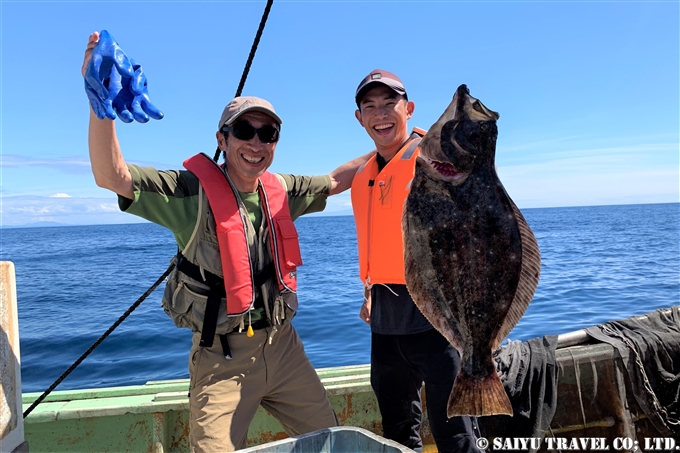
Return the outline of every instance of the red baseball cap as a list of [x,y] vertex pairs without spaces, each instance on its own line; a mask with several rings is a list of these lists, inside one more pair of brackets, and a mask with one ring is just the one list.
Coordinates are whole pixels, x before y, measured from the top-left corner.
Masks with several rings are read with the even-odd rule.
[[357,88],[355,95],[355,100],[358,107],[361,100],[369,90],[380,84],[387,86],[399,94],[402,95],[408,99],[406,91],[403,83],[398,76],[390,72],[376,68],[363,79]]

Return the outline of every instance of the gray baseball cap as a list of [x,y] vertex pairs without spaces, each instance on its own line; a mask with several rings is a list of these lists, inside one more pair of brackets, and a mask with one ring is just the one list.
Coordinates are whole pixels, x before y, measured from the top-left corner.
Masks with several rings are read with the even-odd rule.
[[271,103],[261,98],[250,96],[244,96],[240,97],[237,97],[228,103],[223,112],[219,121],[218,130],[219,130],[225,125],[230,126],[243,114],[250,111],[260,111],[272,117],[278,124],[282,124],[282,121],[275,111]]
[[378,85],[382,84],[390,88],[400,95],[402,95],[408,99],[406,91],[403,83],[398,76],[390,72],[379,69],[375,69],[364,78],[356,89],[355,98],[357,106],[368,91]]

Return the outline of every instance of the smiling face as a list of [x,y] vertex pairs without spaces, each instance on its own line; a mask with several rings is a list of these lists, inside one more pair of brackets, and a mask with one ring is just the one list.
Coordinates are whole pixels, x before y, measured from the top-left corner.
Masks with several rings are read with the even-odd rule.
[[[227,173],[238,190],[242,192],[253,192],[257,190],[258,179],[267,169],[272,164],[276,143],[262,143],[257,135],[249,140],[239,140],[230,133],[226,140],[222,132],[218,131],[216,135],[219,148],[225,152],[226,156]],[[278,123],[271,117],[264,113],[255,111],[245,113],[239,117],[239,121],[248,121],[254,128],[259,128],[267,124],[278,128]]]
[[414,103],[406,99],[385,85],[380,85],[366,93],[359,103],[359,108],[355,113],[356,118],[365,129],[374,142],[378,153],[386,160],[390,160],[399,150],[409,137],[407,121],[412,116],[414,109]]

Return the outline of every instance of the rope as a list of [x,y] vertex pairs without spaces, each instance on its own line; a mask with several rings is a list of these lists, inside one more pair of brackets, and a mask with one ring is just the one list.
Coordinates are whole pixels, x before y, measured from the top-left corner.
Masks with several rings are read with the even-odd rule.
[[[23,413],[24,420],[33,410],[40,403],[78,366],[85,360],[93,350],[97,347],[139,306],[160,284],[174,269],[175,265],[173,262],[163,274],[136,302],[132,304],[124,314],[78,359]],[[241,78],[238,88],[234,97],[240,96],[244,86],[269,14],[274,0],[268,0],[262,17]],[[214,161],[218,160],[220,150],[218,148],[213,159]]]
[[234,97],[239,97],[241,94],[243,89],[258,46],[262,34],[273,2],[273,0],[268,0],[262,17],[253,43],[239,84],[238,88]]
[[680,426],[680,419],[672,417],[658,399],[650,383],[642,361],[642,358],[638,349],[631,340],[607,324],[598,326],[604,333],[611,337],[614,337],[622,341],[635,356],[635,363],[638,368],[641,377],[643,381],[643,386],[648,398],[661,421],[667,429],[674,431],[674,426]]
[[97,341],[91,345],[89,349],[50,386],[23,414],[23,418],[26,418],[38,404],[44,400],[78,365],[101,343],[140,305],[160,284],[170,273],[174,269],[175,265],[173,262],[158,280],[112,325]]
[[[234,97],[238,97],[241,96],[242,91],[256,52],[264,29],[274,0],[268,0],[252,45],[247,61],[242,74],[240,82]],[[220,150],[218,146],[213,159],[216,163],[220,154]]]

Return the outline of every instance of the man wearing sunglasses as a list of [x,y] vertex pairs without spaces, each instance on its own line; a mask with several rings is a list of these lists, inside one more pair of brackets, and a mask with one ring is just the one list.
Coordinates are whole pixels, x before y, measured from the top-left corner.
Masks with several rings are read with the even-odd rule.
[[[297,309],[296,266],[301,264],[297,233],[292,221],[302,215],[323,210],[328,196],[347,190],[358,167],[368,159],[369,154],[341,166],[328,175],[309,177],[268,173],[280,135],[282,121],[269,102],[258,97],[236,97],[225,107],[218,124],[217,143],[225,159],[224,165],[215,164],[208,156],[199,154],[184,161],[185,170],[162,171],[125,163],[116,134],[114,120],[98,118],[91,108],[89,128],[89,153],[96,184],[117,193],[120,209],[168,228],[175,236],[179,251],[163,297],[162,306],[178,327],[190,328],[194,333],[189,359],[190,381],[190,444],[192,453],[226,451],[245,448],[248,429],[258,407],[262,406],[279,420],[290,436],[338,425],[324,388],[306,355],[299,337],[290,322]],[[95,33],[90,37],[83,66],[84,75],[99,35]]]
[[376,68],[361,81],[355,93],[356,118],[374,142],[377,152],[355,175],[352,185],[352,204],[355,218],[359,251],[360,276],[365,285],[365,301],[360,312],[361,319],[371,326],[371,383],[377,398],[382,417],[383,435],[417,451],[422,451],[420,428],[422,416],[421,387],[425,383],[429,424],[439,452],[478,452],[471,419],[467,417],[447,418],[447,403],[460,363],[460,356],[453,346],[433,328],[414,303],[405,285],[403,250],[401,226],[403,206],[414,174],[419,141],[426,131],[415,127],[410,133],[406,122],[412,117],[415,106],[408,98],[402,81],[392,73]]

